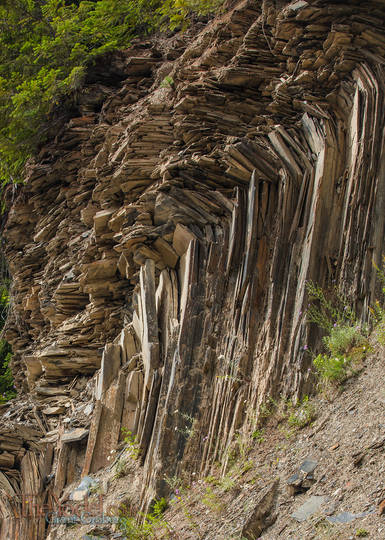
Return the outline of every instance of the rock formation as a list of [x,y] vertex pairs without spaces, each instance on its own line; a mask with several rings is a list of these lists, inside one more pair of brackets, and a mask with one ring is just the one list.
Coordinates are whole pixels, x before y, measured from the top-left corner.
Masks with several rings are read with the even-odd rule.
[[319,335],[306,324],[306,281],[310,279],[325,286],[333,284],[357,299],[357,310],[363,313],[375,296],[376,278],[373,263],[382,259],[385,213],[384,81],[385,43],[384,31],[385,1],[358,2],[245,0],[194,32],[160,41],[141,42],[96,66],[85,90],[78,97],[78,112],[27,167],[25,185],[15,193],[3,235],[12,281],[12,303],[5,333],[15,352],[13,368],[20,397],[3,412],[0,433],[0,510],[2,517],[0,538],[43,539],[47,533],[44,516],[18,520],[23,493],[44,504],[52,496],[59,498],[68,484],[104,467],[123,439],[122,428],[135,434],[142,450],[142,489],[138,496],[143,510],[155,496],[168,495],[164,476],[206,474],[214,461],[223,460],[236,432],[249,423],[269,396],[300,396],[312,390],[311,358],[304,350],[304,344],[315,345]]

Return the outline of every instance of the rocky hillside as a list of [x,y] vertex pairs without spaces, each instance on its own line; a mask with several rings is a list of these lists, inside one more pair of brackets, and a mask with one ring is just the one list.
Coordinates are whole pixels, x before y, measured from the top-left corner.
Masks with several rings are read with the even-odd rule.
[[[244,434],[236,440],[233,455],[224,475],[218,463],[206,477],[194,475],[187,484],[180,479],[179,488],[174,488],[168,507],[154,531],[154,538],[180,540],[237,540],[242,539],[281,540],[352,540],[358,538],[383,539],[385,535],[385,487],[382,480],[385,470],[384,373],[384,348],[378,345],[375,335],[371,338],[374,352],[359,366],[358,373],[339,387],[324,387],[322,392],[293,408],[285,408],[283,402],[271,402],[264,410],[264,421],[258,430]],[[111,467],[93,475],[93,481],[105,498],[105,504],[112,514],[115,506],[123,508],[129,504],[135,492],[130,485],[137,471],[132,458],[122,453]],[[125,538],[120,529],[112,525],[97,525],[88,523],[71,528],[65,525],[54,527],[49,539],[78,540]],[[95,506],[98,495],[94,494],[90,499]]]
[[[384,33],[385,1],[358,2],[245,0],[227,8],[221,16],[182,35],[137,42],[131,49],[100,60],[78,100],[78,112],[28,166],[25,185],[14,193],[4,229],[5,250],[13,280],[12,303],[5,333],[15,352],[13,369],[20,397],[3,409],[0,431],[0,512],[3,516],[0,538],[43,539],[50,533],[41,505],[69,497],[68,485],[107,467],[127,436],[141,449],[133,483],[136,509],[146,511],[152,499],[170,496],[171,489],[165,478],[182,477],[186,482],[208,475],[217,461],[225,471],[234,438],[254,421],[270,398],[304,396],[315,387],[310,358],[303,345],[316,348],[320,333],[306,323],[306,280],[335,285],[353,297],[363,319],[376,294],[376,274],[372,263],[382,261],[385,214],[384,83],[385,42]],[[27,496],[37,503],[26,518],[22,511]]]

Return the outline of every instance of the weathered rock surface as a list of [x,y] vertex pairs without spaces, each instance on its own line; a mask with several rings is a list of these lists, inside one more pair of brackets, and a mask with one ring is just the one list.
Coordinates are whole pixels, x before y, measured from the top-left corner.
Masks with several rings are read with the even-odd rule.
[[[236,431],[246,425],[269,396],[302,394],[311,390],[310,358],[302,347],[318,341],[305,323],[306,280],[337,285],[357,299],[357,311],[367,307],[375,296],[376,274],[371,262],[381,262],[385,221],[384,88],[383,64],[385,53],[384,26],[385,2],[281,2],[244,0],[189,39],[173,38],[168,48],[149,42],[136,45],[119,58],[119,77],[91,84],[80,100],[78,113],[28,167],[26,182],[9,211],[5,231],[5,247],[13,282],[13,301],[6,334],[15,351],[14,370],[18,389],[29,397],[22,407],[19,401],[3,414],[2,445],[1,537],[44,538],[44,516],[28,527],[23,519],[11,522],[6,516],[17,515],[21,494],[30,493],[44,501],[61,495],[66,485],[105,466],[122,439],[122,426],[136,435],[142,449],[143,487],[138,497],[144,510],[153,497],[168,494],[164,478],[196,471],[206,475],[214,461],[223,459]],[[162,84],[166,71],[172,76],[173,85]],[[190,436],[186,436],[186,418],[190,419]]]

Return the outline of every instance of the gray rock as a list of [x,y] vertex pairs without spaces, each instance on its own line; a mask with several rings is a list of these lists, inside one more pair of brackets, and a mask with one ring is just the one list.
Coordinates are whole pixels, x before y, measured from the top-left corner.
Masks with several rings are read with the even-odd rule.
[[316,468],[318,464],[318,462],[310,458],[308,458],[300,465],[299,470],[304,473],[306,473],[307,477],[313,473]]
[[310,488],[314,480],[314,476],[313,473],[318,464],[318,462],[311,458],[307,458],[300,466],[297,472],[288,479],[287,483],[289,487],[289,491],[292,496],[298,493],[303,492]]
[[73,491],[71,493],[69,497],[70,500],[81,501],[85,499],[90,493],[90,488],[94,488],[99,485],[99,481],[94,479],[90,476],[86,476],[82,478],[82,479],[78,487]]
[[335,516],[331,516],[326,518],[330,523],[349,523],[358,518],[362,518],[367,516],[375,512],[375,510],[372,506],[372,508],[365,512],[357,514],[355,514],[348,512],[342,512],[339,514]]
[[323,503],[327,502],[328,498],[327,496],[312,496],[290,516],[300,522],[307,520],[311,516],[318,511]]

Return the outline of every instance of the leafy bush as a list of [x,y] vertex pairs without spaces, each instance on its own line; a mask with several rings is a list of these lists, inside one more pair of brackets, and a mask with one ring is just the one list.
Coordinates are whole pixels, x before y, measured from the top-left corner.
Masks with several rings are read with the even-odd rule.
[[347,358],[343,356],[336,356],[332,357],[325,354],[320,354],[314,359],[313,363],[321,379],[328,382],[334,381],[341,382],[346,379],[349,369],[351,362],[350,358]]
[[356,323],[357,318],[354,310],[346,297],[335,288],[327,294],[319,285],[309,280],[306,285],[310,303],[307,310],[307,318],[308,322],[314,323],[326,331],[331,332],[334,327],[351,326]]
[[141,448],[137,436],[130,431],[125,428],[122,428],[122,432],[124,436],[124,441],[126,445],[126,453],[130,458],[135,460],[139,459],[141,452]]
[[46,137],[48,126],[47,120],[55,105],[66,95],[82,87],[87,68],[97,56],[115,49],[128,46],[133,37],[152,30],[155,23],[154,13],[160,5],[160,0],[110,0],[71,2],[59,0],[5,0],[0,7],[0,157],[1,167],[0,172],[2,180],[16,180],[24,161]]
[[259,443],[260,443],[264,442],[265,438],[264,437],[264,429],[257,429],[253,431],[251,435],[252,439]]
[[168,507],[168,503],[166,499],[163,497],[160,499],[155,501],[152,506],[152,515],[157,516],[159,516],[163,514]]
[[159,9],[159,12],[167,22],[169,27],[173,30],[180,27],[185,28],[187,25],[189,16],[193,13],[200,15],[207,15],[218,10],[223,3],[223,0],[165,0]]
[[[16,396],[14,385],[13,376],[10,367],[10,363],[12,356],[12,350],[10,345],[5,339],[0,339],[0,404],[8,401]],[[3,328],[6,318],[9,301],[8,287],[9,285],[6,280],[4,285],[0,287],[0,330]]]
[[357,529],[356,533],[356,537],[367,537],[369,536],[369,532],[366,530],[362,528],[358,529]]
[[324,343],[329,354],[320,354],[314,359],[313,363],[321,379],[328,381],[343,382],[352,371],[352,362],[361,359],[369,350],[369,344],[366,337],[360,331],[359,326],[342,326],[332,328],[329,335],[323,338]]
[[307,286],[310,302],[307,312],[308,321],[316,324],[328,333],[322,340],[328,354],[320,354],[314,358],[313,363],[321,380],[328,382],[342,382],[353,372],[352,363],[363,358],[369,350],[369,344],[367,338],[367,329],[362,327],[359,323],[355,312],[345,296],[335,290],[328,294],[319,286],[308,281]]
[[364,347],[368,346],[367,339],[361,333],[360,326],[344,326],[338,327],[339,326],[331,328],[329,335],[323,338],[324,343],[331,356],[346,355],[352,352],[354,348]]
[[146,515],[141,514],[136,518],[127,515],[128,510],[123,507],[119,518],[118,525],[119,530],[124,534],[127,539],[134,540],[144,540],[150,538],[154,538],[157,530],[162,529],[169,531],[169,524],[161,517],[168,505],[166,500],[163,498],[154,502],[152,512]]

